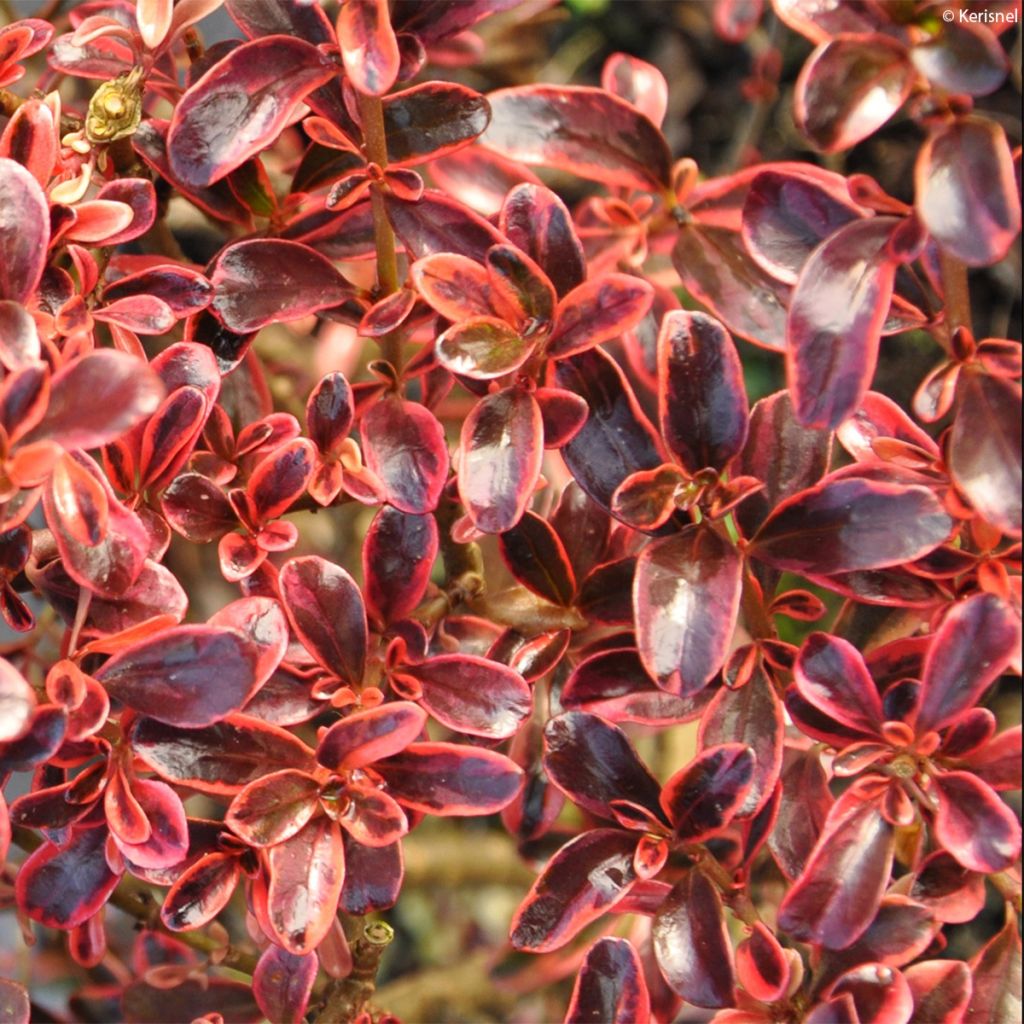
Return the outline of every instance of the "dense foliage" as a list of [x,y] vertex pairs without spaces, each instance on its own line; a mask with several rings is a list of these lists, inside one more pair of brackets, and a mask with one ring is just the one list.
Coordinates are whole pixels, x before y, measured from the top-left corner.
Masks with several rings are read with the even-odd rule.
[[[731,166],[701,166],[662,134],[676,71],[618,52],[605,60],[598,87],[501,79],[480,92],[462,72],[487,58],[487,24],[502,19],[518,31],[555,14],[550,3],[509,0],[94,0],[49,4],[0,30],[0,607],[9,626],[0,680],[0,903],[38,948],[0,983],[0,1020],[380,1021],[401,1013],[400,981],[374,991],[403,897],[403,837],[433,842],[429,818],[492,817],[461,832],[464,858],[495,838],[535,880],[519,889],[507,945],[450,966],[514,997],[516,1020],[772,1022],[1012,1022],[1020,1016],[1020,717],[1021,343],[985,333],[975,294],[1019,266],[1019,124],[990,98],[1020,86],[1018,4],[724,0],[687,14],[751,60]],[[771,110],[792,116],[793,151],[774,159],[751,149]],[[907,153],[903,182],[865,173],[865,146],[882,137]],[[207,46],[196,24],[215,13],[231,31]],[[885,355],[910,369],[887,387],[878,368]],[[67,1003],[51,991],[63,974],[85,986]],[[785,387],[748,392],[765,365]],[[800,69],[780,99],[784,50]]]

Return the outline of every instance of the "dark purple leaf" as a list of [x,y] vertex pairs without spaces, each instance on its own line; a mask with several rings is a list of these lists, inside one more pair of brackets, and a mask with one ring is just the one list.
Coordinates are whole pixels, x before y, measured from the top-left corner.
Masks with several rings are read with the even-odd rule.
[[453,83],[431,81],[386,97],[383,101],[383,114],[387,140],[388,160],[390,165],[413,166],[448,154],[468,144],[485,130],[490,120],[490,109],[486,99],[472,89]]
[[654,290],[644,279],[624,274],[606,274],[577,286],[559,302],[547,350],[553,358],[561,358],[578,353],[613,339],[635,326],[647,312],[653,300]]
[[650,1012],[650,998],[640,958],[629,942],[620,938],[605,937],[590,948],[578,975],[564,1024],[587,1024],[597,1021],[613,1024],[648,1024]]
[[413,259],[420,259],[434,253],[455,253],[482,263],[489,248],[505,241],[501,234],[487,221],[441,192],[426,190],[421,198],[414,202],[401,199],[390,193],[385,195],[388,217],[397,235]]
[[1009,914],[1005,926],[970,961],[973,982],[969,1006],[961,1019],[968,1021],[1013,1022],[1021,1013],[1022,966],[1021,941],[1016,922]]
[[416,515],[403,512],[391,506],[382,506],[368,529],[363,546],[363,566],[365,597],[370,618],[382,626],[403,618],[413,611],[423,598],[438,551],[439,537],[435,519],[430,514]]
[[726,826],[743,806],[754,777],[755,757],[753,749],[737,743],[728,743],[706,749],[666,782],[660,797],[661,807],[672,824],[677,838],[684,842],[702,842]]
[[503,558],[511,573],[525,586],[550,602],[566,606],[571,604],[576,592],[576,580],[563,545],[554,529],[543,519],[527,510],[516,526],[500,535],[499,545]]
[[986,874],[1007,870],[1021,851],[1021,829],[1015,815],[991,788],[970,773],[957,771],[936,774],[932,781],[938,805],[934,825],[936,841],[955,857],[959,863],[970,870]]
[[426,723],[426,714],[420,707],[408,701],[395,701],[369,709],[358,711],[337,722],[324,733],[317,748],[317,761],[335,772],[349,771],[401,753],[421,734]]
[[23,303],[27,302],[34,292],[46,265],[50,222],[48,201],[39,184],[27,169],[5,156],[0,158],[0,269],[0,299]]
[[860,652],[846,640],[819,632],[811,635],[803,645],[794,668],[794,676],[799,693],[820,711],[850,728],[872,734],[877,733],[886,717],[878,690],[868,671]]

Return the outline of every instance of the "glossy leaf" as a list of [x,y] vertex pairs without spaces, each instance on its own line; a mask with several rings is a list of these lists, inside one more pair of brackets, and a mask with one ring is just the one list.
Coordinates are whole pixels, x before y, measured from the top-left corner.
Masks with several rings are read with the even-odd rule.
[[24,733],[30,724],[36,704],[36,699],[33,689],[20,673],[6,659],[0,659],[0,724],[0,743],[9,742]]
[[557,308],[551,335],[548,341],[547,351],[553,358],[562,358],[609,341],[635,326],[647,312],[653,300],[653,290],[647,282],[635,277],[619,274],[608,274],[580,285],[563,298]]
[[275,945],[269,945],[261,955],[252,979],[253,994],[263,1013],[272,1024],[301,1024],[311,995],[318,968],[318,960],[313,952],[298,956]]
[[426,82],[386,97],[383,101],[383,115],[386,134],[389,164],[410,167],[444,156],[468,144],[485,130],[490,120],[490,109],[486,99],[475,91],[459,84],[444,82]]
[[403,512],[392,506],[383,506],[378,512],[366,534],[362,552],[365,596],[369,618],[383,625],[402,619],[415,609],[424,596],[438,551],[439,541],[436,520],[430,514],[416,515]]
[[1007,869],[1019,854],[1021,845],[1021,828],[1014,814],[991,789],[970,773],[958,771],[936,775],[932,782],[938,804],[934,824],[936,840],[966,868],[986,874]]
[[25,303],[36,289],[45,266],[50,223],[48,202],[39,184],[27,169],[5,156],[0,158],[0,268],[0,299]]
[[529,589],[549,601],[566,606],[571,604],[576,592],[576,580],[563,545],[554,529],[543,519],[528,510],[516,526],[500,535],[499,546],[503,557],[513,576]]
[[421,198],[414,202],[399,198],[390,193],[385,196],[388,217],[396,233],[414,260],[436,253],[455,253],[482,263],[488,248],[505,241],[499,232],[487,221],[444,194],[433,190],[426,190]]
[[321,785],[311,776],[291,769],[271,773],[245,787],[233,800],[225,816],[225,823],[249,845],[259,847],[270,846],[289,838],[303,828],[317,810]]
[[323,734],[317,749],[317,760],[332,771],[339,772],[361,768],[400,753],[419,737],[426,723],[426,713],[416,705],[406,701],[397,701],[373,708],[356,712],[336,723]]
[[666,782],[660,798],[661,808],[672,823],[677,838],[685,842],[699,842],[711,836],[727,824],[742,807],[754,777],[755,758],[753,749],[736,743],[729,743],[707,749]]
[[964,1019],[975,1020],[1011,1021],[1020,1015],[1022,1007],[1021,994],[1021,940],[1014,920],[1009,917],[1002,929],[970,961],[973,985],[969,1004]]
[[904,970],[904,976],[910,988],[914,1002],[914,1020],[935,1022],[933,1024],[953,1024],[961,1019],[970,1001],[972,987],[970,970],[962,961],[930,960],[914,964]]
[[602,938],[589,949],[576,981],[564,1024],[583,1024],[594,1021],[601,1021],[610,1024],[647,1024],[650,1018],[650,998],[640,958],[628,941],[618,938]]
[[462,321],[447,329],[437,340],[437,358],[451,372],[482,380],[498,378],[519,368],[533,353],[535,345],[520,332],[502,320],[492,316],[481,316]]
[[794,667],[794,676],[798,690],[804,698],[825,714],[854,729],[876,734],[885,718],[879,693],[859,652],[848,641],[822,633],[813,633],[804,644]]
[[161,909],[161,921],[171,930],[190,930],[200,927],[216,917],[227,904],[232,896],[241,874],[238,858],[224,853],[215,852],[204,855],[183,871],[167,893]]

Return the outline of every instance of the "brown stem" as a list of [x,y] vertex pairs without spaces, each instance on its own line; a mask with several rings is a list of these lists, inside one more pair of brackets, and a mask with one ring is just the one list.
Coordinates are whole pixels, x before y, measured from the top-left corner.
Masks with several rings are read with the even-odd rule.
[[751,927],[760,921],[760,915],[750,898],[742,888],[736,886],[730,874],[709,851],[700,857],[700,869],[719,890],[725,903],[739,920]]
[[971,330],[971,307],[967,273],[967,269],[964,263],[939,246],[939,258],[945,299],[946,323],[950,336],[957,327],[963,326]]
[[337,980],[328,986],[324,1002],[314,1018],[315,1024],[348,1024],[356,1019],[374,994],[376,987],[376,978],[383,954],[394,938],[393,929],[384,922],[376,921],[365,925],[360,935],[352,945],[352,970],[346,978]]

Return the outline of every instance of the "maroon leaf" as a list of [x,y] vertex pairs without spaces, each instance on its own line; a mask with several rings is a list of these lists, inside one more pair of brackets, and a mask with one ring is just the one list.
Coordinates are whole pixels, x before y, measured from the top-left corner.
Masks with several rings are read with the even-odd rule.
[[519,674],[503,665],[470,655],[454,654],[434,657],[418,664],[401,667],[401,674],[415,679],[422,691],[420,703],[436,719],[457,732],[494,738],[505,738],[512,735],[532,709],[533,703],[530,688]]
[[544,769],[551,780],[584,810],[603,818],[612,818],[611,801],[623,800],[646,809],[654,818],[663,818],[659,805],[660,786],[641,761],[623,731],[596,715],[583,712],[568,712],[549,720],[544,733]]
[[885,718],[878,690],[868,671],[860,652],[846,640],[819,632],[811,635],[803,645],[794,667],[794,677],[800,694],[822,712],[850,728],[873,734],[878,733]]
[[33,689],[20,673],[5,659],[0,658],[0,743],[6,743],[18,737],[27,730],[37,703]]
[[281,596],[290,621],[303,645],[324,668],[354,686],[361,685],[364,672],[368,640],[366,616],[359,588],[345,570],[319,557],[312,556],[289,560],[280,572]]
[[640,958],[629,942],[620,938],[607,937],[600,940],[589,949],[576,981],[564,1024],[582,1024],[586,1022],[601,1021],[610,1024],[648,1024],[650,1017],[650,997]]
[[967,368],[960,374],[957,389],[957,410],[949,441],[949,465],[955,481],[980,515],[1007,533],[1019,535],[1021,531],[1021,389],[1019,383],[991,376]]
[[964,117],[934,129],[918,155],[915,173],[918,213],[932,237],[947,251],[970,266],[987,266],[1004,257],[1021,229],[1021,208],[1011,152],[1003,129],[993,121],[979,117]]
[[233,800],[225,816],[225,823],[249,845],[259,847],[270,846],[289,838],[301,830],[317,810],[320,785],[311,775],[291,769],[271,773],[245,787]]
[[300,103],[310,92],[338,73],[335,65],[313,45],[295,37],[273,36],[248,42],[230,51],[185,92],[175,110],[166,142],[172,170],[187,185],[201,187],[210,186],[266,147],[295,117]]
[[40,185],[28,170],[6,156],[0,158],[0,268],[0,299],[25,303],[35,291],[46,264],[50,222],[49,205]]
[[132,750],[144,763],[166,781],[213,795],[232,796],[249,784],[265,776],[268,769],[293,768],[310,772],[314,766],[312,751],[288,731],[244,715],[234,714],[213,725],[202,729],[180,728],[149,718],[141,718],[134,724],[131,735]]
[[489,247],[506,241],[489,222],[442,193],[427,189],[421,198],[414,202],[401,199],[390,193],[385,195],[388,217],[396,233],[413,259],[420,259],[434,253],[455,253],[482,263]]
[[956,771],[934,775],[932,782],[938,803],[934,824],[936,840],[966,868],[986,874],[1007,869],[1018,855],[1021,847],[1021,829],[1014,814],[988,786],[969,773]]
[[459,494],[477,528],[486,533],[501,533],[512,528],[519,521],[531,497],[539,476],[543,454],[542,419],[540,409],[532,394],[518,388],[507,388],[488,396],[476,405],[463,424],[458,478]]
[[638,109],[655,125],[662,124],[668,103],[668,85],[659,69],[644,61],[621,53],[614,53],[607,59],[602,69],[601,84],[605,90],[625,100]]
[[166,895],[161,910],[161,920],[169,929],[177,931],[195,929],[215,918],[231,899],[241,874],[239,859],[229,854],[214,852],[203,856],[183,871]]
[[402,512],[421,514],[434,511],[448,474],[449,457],[443,428],[435,416],[426,408],[416,403],[395,398],[386,398],[373,406],[363,418],[360,425],[367,468],[383,481],[388,502]]
[[352,293],[349,284],[327,259],[305,245],[280,239],[250,239],[235,243],[222,250],[215,263],[210,278],[216,291],[212,307],[223,322],[233,331],[242,333],[255,331],[270,323],[292,321],[343,302]]
[[259,650],[237,630],[213,626],[187,625],[166,630],[142,641],[110,659],[95,675],[110,695],[135,710],[166,724],[191,728],[211,725],[240,708],[255,690],[255,673]]
[[779,926],[799,940],[819,943],[830,949],[842,949],[856,941],[871,923],[890,876],[894,844],[894,829],[880,814],[881,795],[866,789],[865,783],[855,783],[834,805],[825,827],[802,873],[784,899],[779,911]]
[[108,867],[104,852],[107,829],[100,827],[73,829],[69,840],[62,848],[47,842],[30,855],[21,866],[15,880],[15,894],[20,911],[32,919],[53,928],[70,929],[86,921],[103,906],[120,879]]
[[707,839],[727,824],[742,807],[754,777],[755,758],[753,749],[736,743],[729,743],[707,749],[667,781],[660,797],[661,808],[673,825],[677,838],[685,842],[699,842]]
[[899,221],[889,216],[854,221],[834,233],[813,252],[799,277],[791,301],[787,323],[787,374],[798,420],[806,426],[834,428],[857,409],[868,389],[874,372],[881,330],[888,314],[897,265],[888,253],[888,243]]
[[160,498],[162,510],[169,524],[174,530],[194,543],[206,543],[218,539],[225,533],[237,525],[236,513],[219,487],[207,478],[197,473],[183,473],[174,480]]
[[200,1012],[204,1015],[215,1015],[226,1024],[260,1024],[262,1013],[254,1000],[251,985],[216,977],[208,978],[187,978],[170,988],[151,985],[144,980],[133,980],[121,992],[120,1007],[124,1020],[141,1024],[163,1020],[185,1020]]
[[652,942],[655,956],[662,973],[672,990],[694,1005],[712,1008],[732,1006],[736,997],[732,947],[726,928],[721,900],[713,884],[698,869],[691,869],[676,884],[655,917],[652,928]]
[[385,847],[367,847],[355,841],[345,832],[343,836],[347,871],[340,905],[347,914],[361,915],[393,906],[397,899],[403,877],[403,868],[401,843],[397,842]]
[[110,302],[133,295],[147,294],[159,298],[169,306],[178,318],[203,310],[211,302],[213,290],[211,284],[203,275],[189,268],[168,264],[126,275],[105,287],[101,296],[104,302]]
[[804,66],[798,79],[795,97],[795,114],[798,125],[817,147],[827,153],[848,148],[873,133],[892,116],[909,96],[916,76],[905,47],[899,42],[885,34],[836,37],[818,48]]
[[344,849],[338,824],[325,817],[319,817],[309,823],[297,834],[268,850],[265,855],[269,877],[267,892],[267,916],[276,940],[288,952],[296,956],[304,956],[316,948],[326,935],[334,921],[345,875]]
[[517,949],[538,953],[557,949],[625,897],[636,880],[632,858],[638,841],[635,835],[616,829],[596,829],[584,833],[563,846],[548,863],[513,918],[511,934],[512,945]]
[[430,514],[416,515],[403,512],[391,506],[383,506],[378,512],[366,534],[362,553],[365,597],[370,618],[382,626],[404,618],[415,609],[423,598],[438,551],[439,537],[435,519]]
[[417,289],[427,303],[445,318],[455,322],[478,317],[491,317],[495,312],[491,299],[491,286],[485,267],[469,257],[452,253],[438,252],[417,261],[410,269]]
[[917,43],[910,48],[910,57],[915,67],[933,82],[950,92],[982,96],[994,92],[1007,77],[1007,57],[994,33],[986,27],[968,22],[959,23],[951,21],[943,24],[942,31]]
[[598,182],[657,193],[669,186],[671,157],[665,138],[650,120],[627,102],[600,89],[587,87],[534,85],[500,90],[489,95],[493,119],[483,139],[484,144],[517,161],[562,169]]
[[955,1024],[963,1018],[971,998],[972,982],[970,970],[963,961],[931,960],[914,964],[904,970],[904,976],[910,988],[914,1002],[913,1020],[933,1022],[937,1024]]
[[552,603],[567,606],[571,604],[576,592],[576,580],[563,545],[554,529],[543,519],[527,510],[516,526],[500,535],[499,544],[502,555],[510,571],[526,587]]
[[132,786],[134,796],[149,825],[149,835],[144,841],[137,843],[127,843],[112,829],[113,837],[124,858],[131,864],[143,868],[163,868],[170,867],[184,860],[188,851],[189,841],[188,828],[184,808],[178,795],[165,783],[152,780],[135,780]]
[[739,357],[731,339],[718,321],[702,313],[678,311],[666,313],[658,339],[659,414],[663,436],[668,447],[690,473],[695,473],[707,466],[721,471],[743,447],[747,434],[748,407]]
[[685,528],[681,533],[650,543],[639,555],[634,582],[633,599],[638,645],[645,668],[663,688],[680,696],[688,696],[702,689],[723,663],[736,622],[741,589],[742,558],[730,542],[704,524]]
[[486,380],[503,376],[521,366],[532,354],[535,344],[501,319],[484,315],[455,324],[438,337],[436,349],[439,362],[449,370],[475,379]]
[[1006,923],[1000,931],[970,962],[973,983],[969,1006],[963,1019],[974,1021],[1012,1021],[1020,1014],[1021,1000],[1021,941],[1015,920],[1009,914]]
[[346,74],[356,89],[365,94],[381,96],[393,86],[399,72],[400,54],[397,40],[390,21],[387,0],[353,0],[343,6],[337,20],[337,32]]
[[745,991],[759,1001],[769,1003],[774,1002],[785,995],[790,979],[790,965],[778,940],[761,921],[754,924],[752,932],[738,947],[736,953],[736,967],[738,977]]
[[555,314],[555,321],[546,351],[554,358],[561,358],[578,353],[615,338],[636,325],[648,311],[653,300],[654,290],[644,279],[622,274],[608,274],[579,285],[560,301]]
[[828,995],[830,1000],[847,994],[852,998],[858,1020],[869,1024],[908,1024],[913,1010],[913,997],[909,986],[901,973],[882,964],[868,963],[859,966],[843,974],[830,989]]
[[317,749],[317,760],[332,771],[341,772],[364,767],[377,761],[401,753],[421,734],[426,722],[426,713],[416,705],[407,701],[396,701],[375,708],[359,711],[336,723],[323,734]]
[[885,567],[921,557],[947,539],[952,523],[933,492],[922,486],[882,483],[853,478],[826,480],[781,502],[753,538],[751,554],[775,567],[803,573],[828,574]]
[[315,466],[315,454],[312,443],[304,438],[298,438],[277,448],[262,460],[251,474],[246,490],[249,506],[258,524],[264,524],[285,513],[304,493]]
[[251,981],[253,994],[262,1012],[272,1024],[302,1024],[318,969],[318,960],[314,952],[299,956],[274,945],[270,945],[262,952]]
[[402,804],[414,810],[441,816],[467,816],[494,813],[510,803],[523,784],[523,771],[503,754],[483,749],[472,749],[463,745],[427,742],[411,744],[401,753],[375,765],[374,769],[383,777],[391,794]]
[[351,386],[343,374],[338,371],[324,376],[313,389],[306,403],[306,415],[307,433],[320,452],[327,453],[337,452],[350,431],[354,421],[354,404]]
[[423,83],[383,99],[383,114],[387,140],[388,161],[390,165],[413,166],[444,156],[468,144],[485,130],[490,120],[490,109],[486,99],[475,91],[460,84],[434,81]]

